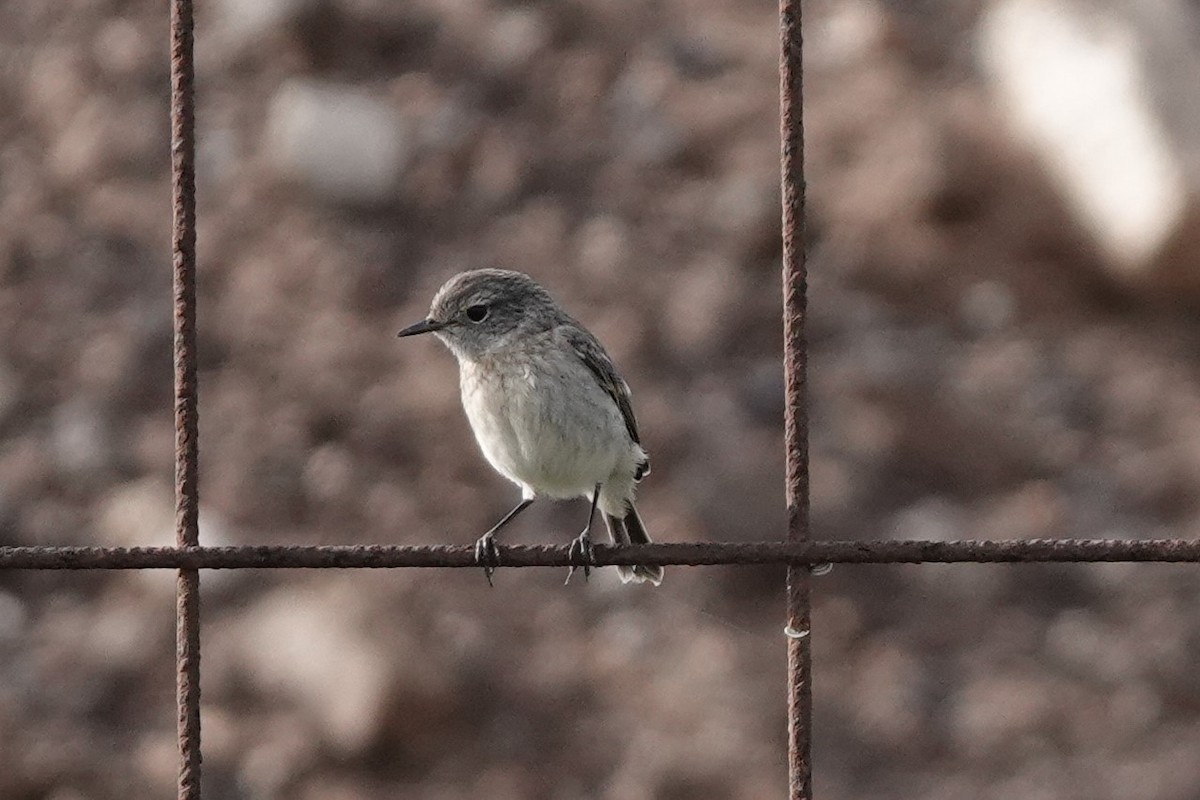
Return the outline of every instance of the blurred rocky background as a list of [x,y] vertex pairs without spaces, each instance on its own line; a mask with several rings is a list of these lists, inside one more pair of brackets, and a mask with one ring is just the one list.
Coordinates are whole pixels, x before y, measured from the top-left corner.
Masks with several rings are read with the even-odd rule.
[[[470,543],[512,503],[515,494],[479,458],[457,401],[453,360],[434,341],[394,339],[453,271],[491,263],[532,272],[601,337],[630,381],[655,468],[640,497],[649,529],[663,541],[771,539],[783,535],[776,6],[764,0],[409,0],[210,0],[198,3],[202,539],[207,543]],[[1200,227],[1199,6],[1187,0],[811,0],[806,10],[813,526],[820,538],[1195,537],[1200,530]],[[661,589],[620,586],[609,569],[564,588],[561,570],[501,571],[494,590],[472,571],[204,573],[204,784],[208,800],[769,799],[785,795],[783,574],[780,568],[671,568]],[[172,542],[166,4],[157,0],[6,0],[0,21],[0,544],[154,545]],[[1200,578],[1190,566],[842,566],[815,580],[816,789],[821,798],[1194,798],[1200,795]],[[0,799],[115,800],[172,796],[175,767],[172,575],[0,573]],[[523,516],[511,540],[566,543],[587,513],[583,503],[543,504]]]

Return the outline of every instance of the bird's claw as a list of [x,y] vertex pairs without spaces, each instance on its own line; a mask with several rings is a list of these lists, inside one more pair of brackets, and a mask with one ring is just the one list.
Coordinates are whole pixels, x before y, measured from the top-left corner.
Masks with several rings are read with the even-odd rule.
[[571,542],[568,555],[571,565],[564,585],[568,584],[577,567],[581,567],[585,577],[585,581],[589,579],[591,569],[595,564],[595,556],[590,531],[586,530]]
[[489,586],[493,586],[492,575],[500,563],[500,556],[499,549],[495,542],[494,534],[490,532],[485,534],[475,543],[475,558],[478,564],[483,567]]

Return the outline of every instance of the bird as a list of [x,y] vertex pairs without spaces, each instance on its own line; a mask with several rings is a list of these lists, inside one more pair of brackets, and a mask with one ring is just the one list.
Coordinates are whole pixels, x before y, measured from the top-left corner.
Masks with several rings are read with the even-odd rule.
[[[585,497],[591,502],[587,524],[569,547],[572,564],[567,581],[579,564],[588,578],[595,561],[591,533],[597,509],[614,544],[643,544],[652,542],[634,504],[635,486],[651,472],[633,409],[630,389],[597,339],[554,301],[549,292],[525,273],[487,267],[461,272],[448,279],[434,295],[427,318],[398,331],[399,338],[431,333],[449,349],[458,363],[462,406],[486,462],[521,490],[521,501],[476,541],[475,553],[489,583],[502,558],[496,536],[539,497],[562,499]],[[658,565],[618,565],[621,582],[661,584],[664,570]]]

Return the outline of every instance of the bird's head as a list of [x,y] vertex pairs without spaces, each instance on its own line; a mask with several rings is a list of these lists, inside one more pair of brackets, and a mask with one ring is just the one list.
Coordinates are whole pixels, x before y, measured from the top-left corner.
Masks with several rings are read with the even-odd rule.
[[403,337],[432,332],[460,358],[474,359],[512,342],[517,338],[548,330],[561,323],[565,317],[547,292],[527,275],[518,272],[496,269],[482,269],[459,273],[447,281],[436,293],[427,318],[400,331],[397,336]]

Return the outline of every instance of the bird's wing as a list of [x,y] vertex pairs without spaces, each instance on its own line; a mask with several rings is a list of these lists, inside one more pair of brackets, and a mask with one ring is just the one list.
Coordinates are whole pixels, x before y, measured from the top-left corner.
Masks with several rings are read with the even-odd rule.
[[626,382],[618,375],[612,362],[596,339],[581,329],[573,326],[562,326],[561,330],[568,344],[593,375],[604,392],[612,398],[620,412],[629,435],[634,442],[640,444],[640,437],[630,398],[630,390]]

